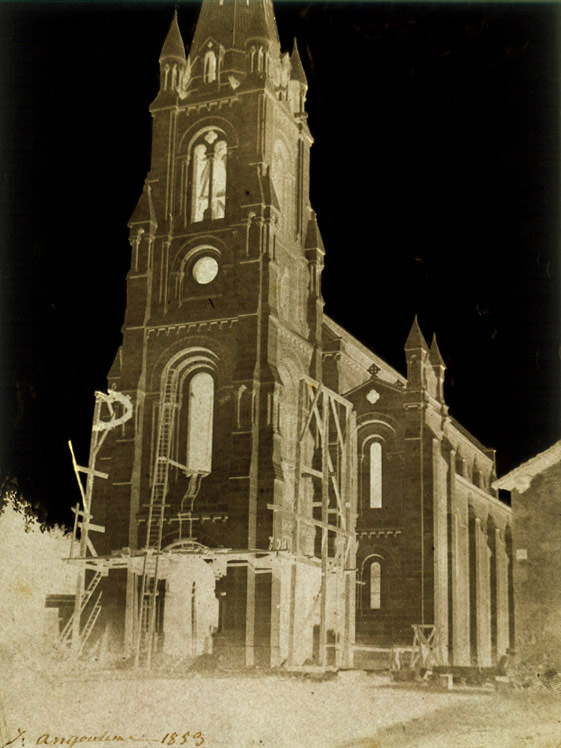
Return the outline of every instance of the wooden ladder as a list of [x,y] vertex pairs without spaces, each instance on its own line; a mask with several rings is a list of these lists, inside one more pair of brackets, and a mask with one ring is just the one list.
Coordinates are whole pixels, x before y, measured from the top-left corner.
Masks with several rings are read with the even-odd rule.
[[177,403],[177,371],[171,371],[161,396],[156,456],[146,528],[145,552],[140,593],[135,664],[149,669],[154,647],[159,575],[159,558],[161,551],[169,477],[170,456]]
[[[59,641],[61,645],[65,647],[70,645],[72,638],[72,632],[74,619],[77,613],[80,618],[94,592],[98,586],[103,575],[102,571],[96,571],[80,600],[80,607],[78,611],[74,611],[61,632]],[[82,642],[80,648],[81,652],[87,638],[86,634],[87,624],[81,635]],[[90,631],[87,632],[89,636]]]

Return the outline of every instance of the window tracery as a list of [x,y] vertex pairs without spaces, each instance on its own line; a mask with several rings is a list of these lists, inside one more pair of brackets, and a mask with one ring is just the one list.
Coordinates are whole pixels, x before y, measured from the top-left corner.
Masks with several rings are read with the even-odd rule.
[[226,202],[227,162],[227,143],[216,130],[209,130],[196,140],[192,150],[192,204],[191,219],[193,223],[207,220],[224,219]]

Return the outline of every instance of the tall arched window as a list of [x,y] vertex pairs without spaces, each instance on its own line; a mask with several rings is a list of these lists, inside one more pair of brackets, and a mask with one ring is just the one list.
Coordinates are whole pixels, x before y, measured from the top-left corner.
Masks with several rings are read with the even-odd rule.
[[205,54],[204,60],[203,79],[205,83],[210,83],[216,81],[217,67],[217,63],[216,54],[213,49],[209,48]]
[[370,609],[381,609],[381,566],[379,562],[375,561],[370,564]]
[[194,144],[192,152],[192,207],[191,216],[192,222],[224,218],[225,214],[227,164],[227,143],[214,129],[205,133]]
[[293,224],[293,214],[294,210],[293,199],[293,174],[287,150],[282,142],[277,141],[274,146],[272,166],[272,179],[275,192],[279,202],[280,212],[280,223],[283,228],[291,228]]
[[370,443],[369,452],[369,505],[371,509],[382,508],[382,445],[380,441],[375,440]]
[[191,472],[210,473],[212,465],[213,425],[214,405],[214,380],[209,372],[198,372],[190,379],[188,394],[187,435],[187,455],[186,466]]

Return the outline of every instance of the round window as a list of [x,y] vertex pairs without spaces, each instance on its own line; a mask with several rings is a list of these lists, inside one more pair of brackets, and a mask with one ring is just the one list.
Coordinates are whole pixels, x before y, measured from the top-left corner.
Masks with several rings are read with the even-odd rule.
[[194,263],[192,271],[193,277],[196,282],[202,285],[211,283],[216,277],[218,273],[219,267],[217,260],[214,258],[209,256],[205,256],[200,258]]

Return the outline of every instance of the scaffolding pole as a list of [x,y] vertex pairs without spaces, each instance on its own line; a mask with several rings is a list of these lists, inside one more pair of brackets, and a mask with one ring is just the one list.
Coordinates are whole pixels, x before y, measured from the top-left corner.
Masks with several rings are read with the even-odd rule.
[[[272,510],[287,515],[291,520],[295,537],[290,596],[292,616],[289,631],[289,664],[294,665],[296,642],[302,633],[295,624],[298,561],[310,560],[302,554],[302,528],[312,528],[318,537],[320,556],[318,560],[321,574],[319,589],[313,605],[303,624],[304,628],[311,623],[311,618],[319,606],[319,638],[318,659],[320,666],[326,666],[328,661],[329,606],[340,606],[343,600],[344,610],[337,610],[334,625],[336,665],[352,663],[352,659],[355,556],[356,485],[353,479],[353,467],[356,457],[355,415],[351,403],[314,380],[305,377],[301,382],[298,419],[298,438],[296,453],[295,501],[293,510],[270,504]],[[316,500],[306,496],[306,479],[313,481]],[[307,438],[314,447],[309,455],[304,442]],[[328,582],[332,574],[336,575],[333,586]]]
[[[130,419],[132,415],[132,402],[128,396],[109,389],[107,394],[96,391],[88,464],[87,468],[80,466],[77,462],[71,441],[68,442],[73,467],[79,487],[83,509],[78,503],[73,509],[75,515],[70,556],[71,560],[77,558],[84,562],[78,565],[74,609],[70,621],[61,634],[61,643],[65,644],[70,637],[71,651],[76,658],[83,652],[86,641],[92,631],[101,609],[101,592],[83,629],[81,625],[82,615],[100,580],[101,575],[95,574],[87,588],[85,582],[89,559],[98,557],[94,545],[90,537],[90,532],[105,532],[105,527],[92,523],[92,497],[95,478],[108,479],[107,474],[97,470],[95,466],[98,454],[109,432]],[[108,420],[102,420],[102,409],[105,404],[110,415]],[[122,407],[122,413],[116,413],[113,406],[118,402]],[[74,556],[75,547],[78,546],[78,557]],[[82,480],[82,475],[86,475],[85,488]],[[76,538],[80,529],[80,539]]]

